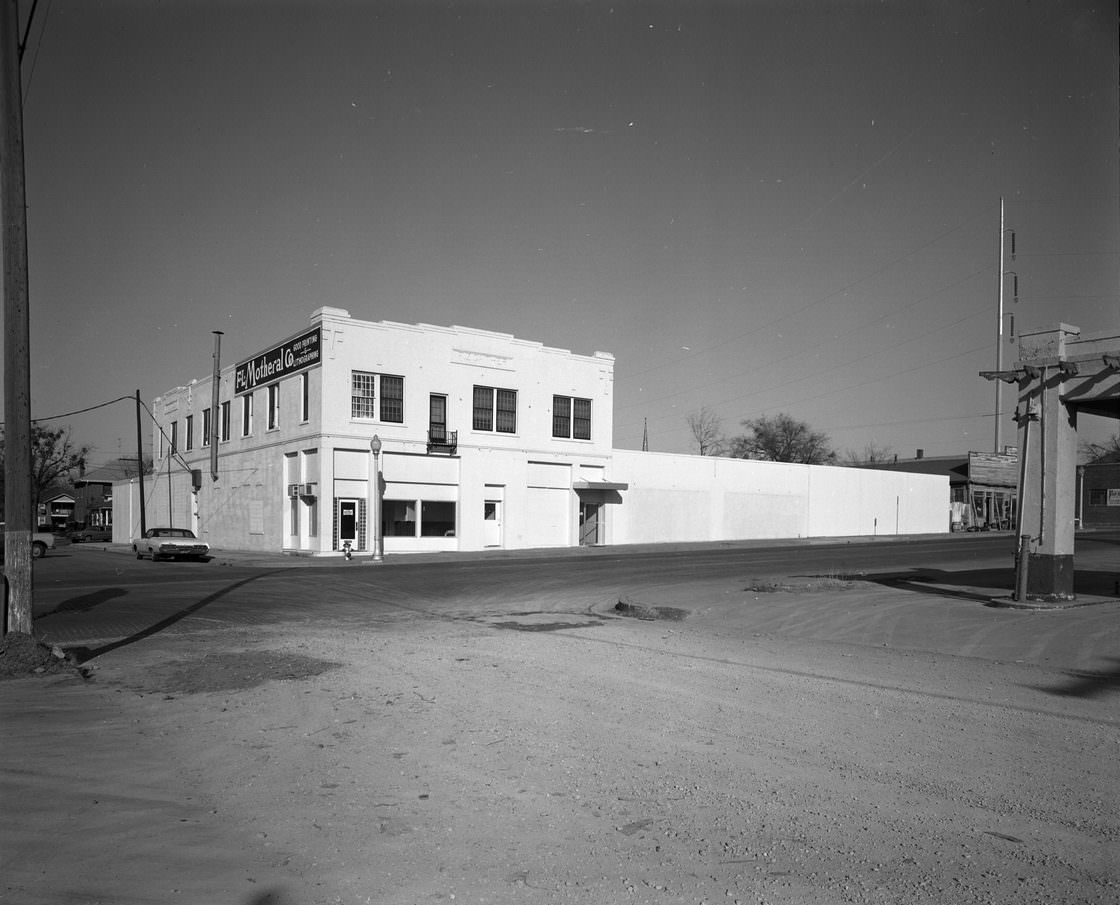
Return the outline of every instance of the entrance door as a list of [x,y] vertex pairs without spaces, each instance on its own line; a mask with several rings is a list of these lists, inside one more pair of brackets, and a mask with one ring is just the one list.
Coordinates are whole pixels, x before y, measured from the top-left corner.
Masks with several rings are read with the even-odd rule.
[[600,503],[580,503],[580,530],[579,545],[596,545],[599,541],[599,529]]
[[484,505],[484,518],[483,541],[484,545],[490,547],[500,547],[502,542],[502,502],[497,500],[485,500]]
[[351,499],[341,499],[339,503],[338,516],[338,548],[342,548],[346,541],[350,541],[351,547],[356,549],[358,547],[357,540],[358,514],[358,501]]

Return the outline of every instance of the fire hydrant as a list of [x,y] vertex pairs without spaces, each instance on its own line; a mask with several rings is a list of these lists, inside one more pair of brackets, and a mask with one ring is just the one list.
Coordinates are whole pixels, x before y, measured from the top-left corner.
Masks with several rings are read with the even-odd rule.
[[351,560],[352,556],[352,545],[350,540],[345,540],[343,546],[344,554],[347,561]]

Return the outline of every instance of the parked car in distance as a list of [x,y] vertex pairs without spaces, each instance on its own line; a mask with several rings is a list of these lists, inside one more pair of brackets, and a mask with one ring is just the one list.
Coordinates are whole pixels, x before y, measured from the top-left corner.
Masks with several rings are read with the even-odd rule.
[[[32,532],[31,545],[31,556],[36,559],[44,557],[48,550],[54,549],[56,545],[56,541],[55,537],[52,533],[39,531]],[[0,522],[0,558],[3,558],[3,549],[2,536],[5,529],[5,523]]]
[[132,547],[138,560],[149,555],[153,561],[165,558],[171,559],[190,558],[201,560],[209,557],[209,545],[197,538],[193,531],[183,528],[163,527],[150,528],[139,537],[133,540]]
[[107,543],[112,541],[112,527],[89,526],[84,528],[74,528],[67,532],[66,536],[74,543],[80,543],[103,542]]

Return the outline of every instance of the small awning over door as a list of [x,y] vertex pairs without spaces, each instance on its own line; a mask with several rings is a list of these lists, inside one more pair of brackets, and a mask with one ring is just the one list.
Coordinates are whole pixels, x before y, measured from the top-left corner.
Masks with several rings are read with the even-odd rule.
[[621,482],[599,481],[577,480],[572,485],[574,490],[579,491],[619,491],[628,490],[628,483]]

